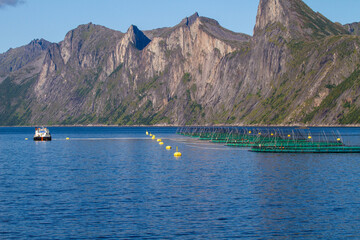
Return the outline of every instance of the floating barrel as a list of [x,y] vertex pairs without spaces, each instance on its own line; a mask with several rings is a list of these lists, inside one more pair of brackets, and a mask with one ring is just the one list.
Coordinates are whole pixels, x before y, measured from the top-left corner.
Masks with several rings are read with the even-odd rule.
[[179,157],[183,155],[178,151],[178,147],[176,147],[176,152],[174,154],[175,157]]

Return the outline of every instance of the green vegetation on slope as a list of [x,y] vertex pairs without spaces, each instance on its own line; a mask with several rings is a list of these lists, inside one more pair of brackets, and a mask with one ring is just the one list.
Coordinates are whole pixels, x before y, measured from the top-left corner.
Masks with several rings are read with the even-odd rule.
[[0,115],[0,125],[20,125],[28,123],[29,119],[31,115],[31,111],[29,107],[30,102],[26,100],[27,93],[29,88],[34,82],[38,76],[37,75],[29,79],[26,79],[23,84],[18,84],[14,83],[10,77],[6,78],[0,85],[0,109],[2,113]]
[[[331,110],[336,107],[339,102],[339,98],[346,92],[350,89],[360,89],[360,70],[357,69],[345,80],[340,84],[332,89],[330,93],[321,103],[319,107],[315,108],[312,112],[305,116],[303,120],[304,123],[309,123],[313,119],[315,115],[319,114],[323,114]],[[348,113],[343,116],[339,121],[340,124],[360,123],[360,111],[355,111],[360,108],[353,106]]]

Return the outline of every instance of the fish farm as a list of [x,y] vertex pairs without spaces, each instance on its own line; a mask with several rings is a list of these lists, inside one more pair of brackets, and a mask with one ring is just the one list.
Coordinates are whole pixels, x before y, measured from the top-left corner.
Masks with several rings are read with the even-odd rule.
[[177,134],[210,142],[223,144],[230,147],[250,147],[250,151],[254,152],[275,153],[360,153],[360,146],[348,145],[344,144],[342,137],[338,131],[322,130],[324,131],[313,131],[307,128],[256,128],[234,127],[183,127],[177,129]]

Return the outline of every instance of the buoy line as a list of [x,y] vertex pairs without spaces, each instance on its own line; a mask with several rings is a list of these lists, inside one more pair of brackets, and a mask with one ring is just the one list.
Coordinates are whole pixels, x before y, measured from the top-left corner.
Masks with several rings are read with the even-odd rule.
[[[156,136],[152,134],[147,131],[146,130],[146,135],[152,136],[151,137],[151,139],[154,140],[157,139],[155,140],[157,141],[160,146],[164,145],[164,143],[162,139],[160,138],[155,139],[157,138],[156,137]],[[175,151],[174,155],[176,158],[182,156],[181,152],[178,151],[178,147],[176,147],[176,153]],[[169,145],[165,147],[166,150],[170,150],[173,148]],[[166,140],[176,140],[174,139],[178,140],[178,138],[171,139],[169,138],[163,138]]]
[[144,138],[67,138],[69,139],[65,138],[61,139],[57,138],[58,139],[52,139],[56,141],[58,141],[65,140],[63,141],[67,140],[82,141],[98,141],[102,140],[100,141],[107,140],[150,140],[152,139]]

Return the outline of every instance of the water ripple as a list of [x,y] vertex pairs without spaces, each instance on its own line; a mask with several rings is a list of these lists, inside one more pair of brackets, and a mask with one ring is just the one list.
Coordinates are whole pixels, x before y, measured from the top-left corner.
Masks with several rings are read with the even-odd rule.
[[[257,239],[317,239],[360,238],[358,231],[360,224],[360,177],[359,154],[298,154],[265,154],[249,152],[243,149],[229,148],[219,145],[181,138],[174,134],[175,128],[155,128],[150,130],[165,141],[165,145],[178,146],[183,154],[182,158],[174,158],[172,152],[145,137],[145,128],[104,128],[79,128],[56,128],[52,131],[57,141],[42,143],[24,141],[25,137],[31,138],[32,129],[22,128],[4,131],[0,129],[0,239],[92,239],[96,238],[111,239],[230,239],[234,238]],[[70,137],[69,142],[63,139]]]

